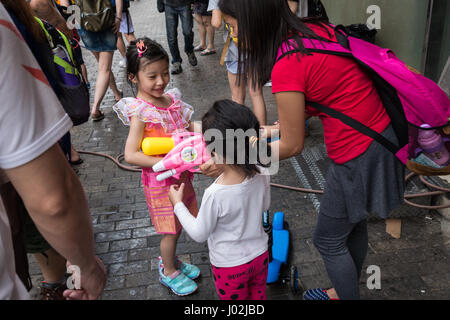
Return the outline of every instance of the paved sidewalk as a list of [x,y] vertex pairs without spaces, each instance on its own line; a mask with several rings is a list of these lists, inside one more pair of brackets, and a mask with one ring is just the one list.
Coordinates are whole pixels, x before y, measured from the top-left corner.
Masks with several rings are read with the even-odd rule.
[[[157,235],[151,224],[139,173],[121,170],[111,161],[103,157],[82,155],[85,162],[76,169],[89,201],[95,233],[96,251],[108,269],[108,281],[102,299],[218,299],[212,279],[206,243],[196,244],[183,233],[179,242],[177,252],[181,259],[199,266],[202,272],[198,292],[191,296],[178,298],[158,283],[157,261],[161,236]],[[450,240],[442,237],[439,213],[413,208],[405,205],[396,214],[403,218],[402,239],[394,239],[385,232],[385,225],[383,221],[372,219],[369,224],[369,252],[360,282],[362,299],[450,299]],[[271,212],[284,211],[292,235],[291,264],[297,266],[301,280],[306,288],[325,287],[331,286],[322,259],[312,243],[312,238],[320,196],[303,194],[298,192],[272,188]],[[194,120],[199,120],[215,100],[231,97],[225,69],[219,65],[220,53],[223,47],[222,31],[218,31],[215,39],[217,54],[205,57],[198,56],[199,65],[191,68],[182,52],[184,73],[172,77],[170,86],[179,88],[183,94],[183,99],[195,107]],[[107,117],[99,123],[89,122],[73,129],[73,143],[77,149],[105,153],[115,157],[123,152],[128,130],[120,121],[112,110],[115,98],[109,90],[101,108]],[[311,134],[306,143],[305,153],[297,158],[281,162],[279,173],[273,177],[273,182],[298,187],[322,188],[324,168],[314,169],[314,163],[320,163],[323,149],[321,121],[313,119],[310,124]],[[137,36],[148,36],[160,42],[168,50],[165,32],[164,15],[157,12],[155,1],[134,1],[131,10]],[[269,285],[268,299],[302,299],[291,293],[288,284]],[[366,284],[369,275],[365,271],[369,265],[379,266],[381,271],[381,290],[369,290]],[[119,68],[120,55],[116,51],[113,70],[119,86],[127,96],[134,95],[125,81],[124,69]],[[199,203],[205,188],[213,181],[209,178],[197,174],[194,183]],[[277,119],[275,102],[269,88],[264,88],[269,118],[272,122]],[[89,77],[94,88],[96,63],[92,54],[84,50],[84,56],[89,73]],[[36,288],[42,278],[38,266],[30,255],[32,279]],[[180,48],[183,52],[182,34],[179,30]],[[308,170],[302,169],[302,163],[310,163]],[[198,32],[195,24],[196,39],[198,45]],[[35,287],[33,294],[38,294]],[[247,104],[251,106],[249,98]]]

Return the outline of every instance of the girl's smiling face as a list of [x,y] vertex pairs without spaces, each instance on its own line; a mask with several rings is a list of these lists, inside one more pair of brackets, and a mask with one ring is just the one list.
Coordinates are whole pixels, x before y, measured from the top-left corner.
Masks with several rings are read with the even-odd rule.
[[165,89],[170,81],[169,64],[165,59],[163,59],[150,63],[148,63],[139,69],[138,75],[131,80],[138,85],[138,90],[146,95],[156,98],[160,98],[163,96]]

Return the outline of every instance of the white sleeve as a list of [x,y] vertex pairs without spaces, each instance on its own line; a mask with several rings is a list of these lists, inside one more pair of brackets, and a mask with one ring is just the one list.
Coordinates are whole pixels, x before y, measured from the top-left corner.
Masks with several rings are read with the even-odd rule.
[[270,175],[268,174],[263,176],[265,184],[264,187],[265,187],[264,194],[264,211],[269,210],[271,202],[271,192],[270,179]]
[[260,177],[262,180],[264,185],[264,189],[263,210],[269,210],[271,201],[271,196],[270,175],[270,171],[266,168],[261,166],[257,166],[260,171]]
[[206,241],[215,228],[218,218],[218,211],[214,205],[213,196],[205,192],[199,212],[196,218],[193,216],[191,214],[183,203],[177,203],[174,207],[174,211],[184,229],[187,233],[194,241],[198,242],[202,242]]
[[0,5],[0,95],[1,99],[0,116],[0,169],[11,169],[25,164],[41,155],[57,142],[72,126],[72,122],[63,109],[58,99],[54,93],[39,65],[4,8]]
[[209,2],[208,6],[207,11],[218,10],[219,10],[218,4],[218,0],[209,0]]

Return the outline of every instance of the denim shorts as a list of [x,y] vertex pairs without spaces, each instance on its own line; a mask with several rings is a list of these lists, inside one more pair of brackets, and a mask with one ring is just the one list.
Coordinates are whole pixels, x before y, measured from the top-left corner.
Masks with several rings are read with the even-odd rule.
[[87,50],[97,52],[101,52],[114,51],[118,49],[116,45],[117,41],[117,37],[112,31],[92,32],[86,30],[81,28],[78,32]]
[[228,71],[234,75],[236,75],[240,73],[243,73],[243,63],[241,67],[241,72],[238,71],[238,67],[239,65],[238,61],[225,61],[225,65],[226,65]]
[[238,64],[239,57],[238,53],[238,49],[234,41],[231,41],[225,58],[225,64],[229,72],[235,75],[239,73],[238,68],[239,62]]

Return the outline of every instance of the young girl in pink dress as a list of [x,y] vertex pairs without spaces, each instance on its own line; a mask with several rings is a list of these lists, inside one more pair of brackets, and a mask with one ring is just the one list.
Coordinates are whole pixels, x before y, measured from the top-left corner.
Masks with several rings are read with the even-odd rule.
[[163,235],[160,246],[161,255],[159,265],[159,272],[160,282],[171,289],[176,294],[182,296],[193,293],[197,288],[197,284],[192,280],[200,276],[200,270],[195,266],[179,261],[175,255],[177,242],[182,228],[174,213],[168,195],[170,184],[185,183],[187,191],[183,199],[184,204],[191,209],[191,213],[196,216],[198,211],[196,199],[192,184],[193,175],[189,173],[183,173],[179,180],[172,178],[159,182],[151,167],[162,159],[164,155],[156,156],[148,156],[141,152],[141,141],[147,137],[170,137],[174,132],[193,131],[194,125],[191,121],[193,107],[181,101],[181,94],[178,89],[165,90],[170,80],[169,65],[169,58],[165,50],[157,43],[147,38],[142,38],[130,44],[127,51],[127,73],[130,81],[138,86],[137,98],[125,98],[119,101],[113,108],[125,125],[129,125],[130,129],[125,148],[125,159],[128,163],[142,167],[142,180],[152,223],[158,233]]

